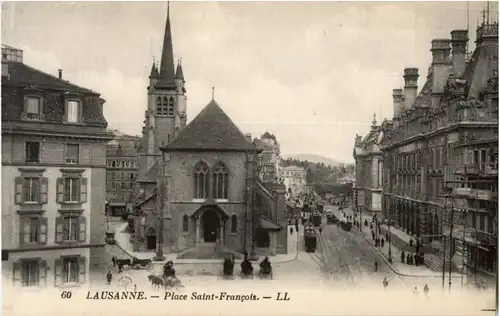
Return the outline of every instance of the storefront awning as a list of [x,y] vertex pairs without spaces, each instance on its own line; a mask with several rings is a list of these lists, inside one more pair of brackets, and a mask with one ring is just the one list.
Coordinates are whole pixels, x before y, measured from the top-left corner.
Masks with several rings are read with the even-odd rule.
[[274,231],[278,231],[282,229],[282,227],[270,220],[265,217],[261,216],[259,219],[259,223],[258,223],[260,228],[266,230]]
[[120,207],[124,207],[126,206],[126,202],[110,202],[109,206],[110,205],[111,206]]

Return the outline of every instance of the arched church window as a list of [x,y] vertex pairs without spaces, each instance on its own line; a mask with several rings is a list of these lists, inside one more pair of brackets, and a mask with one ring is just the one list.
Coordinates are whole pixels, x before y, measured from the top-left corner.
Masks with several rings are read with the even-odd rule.
[[156,106],[156,111],[158,115],[161,115],[162,113],[162,101],[161,97],[157,97]]
[[209,179],[209,170],[208,166],[205,162],[201,161],[196,164],[194,171],[194,198],[199,199],[205,199],[208,197]]
[[172,97],[170,97],[168,103],[167,111],[166,115],[169,116],[174,116],[174,98]]
[[162,107],[162,114],[160,115],[167,115],[168,111],[168,97],[164,96],[163,98]]
[[189,219],[188,215],[183,215],[182,220],[182,231],[184,232],[188,232],[189,230]]
[[215,167],[213,171],[213,199],[228,199],[228,191],[229,177],[229,173],[227,167],[220,161]]
[[238,220],[237,215],[232,215],[231,218],[231,233],[237,233],[238,225]]

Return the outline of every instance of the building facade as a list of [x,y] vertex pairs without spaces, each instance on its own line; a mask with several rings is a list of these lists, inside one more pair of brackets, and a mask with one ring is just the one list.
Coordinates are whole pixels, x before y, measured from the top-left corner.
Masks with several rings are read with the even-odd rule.
[[[260,181],[265,182],[270,182],[277,183],[278,181],[280,157],[280,148],[278,143],[275,137],[267,132],[262,135],[260,139],[256,137],[253,141],[254,144],[260,151],[258,159],[259,160],[258,169],[258,173]],[[247,134],[251,138],[251,134]]]
[[133,201],[135,185],[138,170],[137,155],[137,149],[141,141],[139,137],[126,135],[115,130],[110,132],[113,134],[113,140],[107,143],[106,158],[106,198],[108,215],[115,216],[119,216],[133,212]]
[[353,188],[354,198],[353,196],[354,208],[357,212],[363,212],[375,215],[381,213],[382,209],[382,175],[383,165],[381,147],[381,127],[378,125],[374,114],[370,132],[364,138],[356,134],[355,144],[353,154],[355,161],[355,185]]
[[161,63],[159,73],[156,64],[152,68],[148,93],[149,99],[142,144],[139,150],[139,173],[134,204],[135,208],[133,244],[136,251],[178,252],[178,258],[206,258],[219,257],[229,253],[241,253],[245,251],[271,255],[287,252],[287,243],[284,186],[278,184],[266,186],[258,180],[257,168],[259,149],[247,139],[213,99],[190,124],[186,127],[186,90],[181,64],[174,73],[169,12],[167,18]]
[[298,196],[302,194],[308,194],[309,192],[307,184],[307,171],[303,167],[297,166],[280,167],[280,182],[285,185],[287,194],[289,199],[293,199]]
[[98,93],[72,84],[62,78],[62,69],[56,77],[33,68],[23,63],[22,51],[8,46],[2,46],[2,271],[4,284],[22,287],[79,285],[88,284],[90,279],[104,278],[102,262],[104,255],[104,231],[106,144],[111,138],[106,130],[107,123],[103,115],[103,101]]
[[450,39],[436,39],[431,42],[432,61],[425,84],[417,95],[418,69],[410,68],[404,70],[405,89],[393,89],[394,119],[383,124],[384,184],[384,214],[396,227],[421,238],[424,243],[431,245],[436,252],[428,257],[430,261],[434,255],[444,257],[446,264],[475,276],[467,282],[473,283],[482,278],[490,279],[496,275],[497,257],[497,210],[498,180],[497,176],[498,102],[498,24],[483,23],[476,31],[476,46],[471,58],[467,57],[468,32],[464,30],[452,30]]

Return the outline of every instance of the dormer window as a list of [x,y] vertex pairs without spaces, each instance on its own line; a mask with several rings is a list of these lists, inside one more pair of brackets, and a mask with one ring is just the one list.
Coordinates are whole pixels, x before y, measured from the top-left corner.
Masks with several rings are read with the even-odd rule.
[[79,117],[81,104],[80,101],[76,100],[68,100],[66,103],[66,122],[71,123],[78,123],[79,121]]
[[41,99],[40,97],[32,96],[28,96],[26,99],[26,116],[28,120],[39,120],[40,118],[40,111]]

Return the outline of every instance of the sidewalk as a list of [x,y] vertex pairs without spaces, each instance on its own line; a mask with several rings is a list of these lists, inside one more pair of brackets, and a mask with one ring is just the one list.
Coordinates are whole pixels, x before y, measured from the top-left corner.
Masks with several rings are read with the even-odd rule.
[[[137,252],[133,251],[133,246],[130,241],[131,235],[125,232],[128,223],[121,223],[114,227],[116,244],[119,248],[130,256],[140,259],[151,259],[155,257],[156,253],[154,252]],[[290,226],[286,226],[288,236],[287,240],[288,254],[278,254],[275,256],[270,256],[270,260],[274,263],[282,263],[291,262],[297,260],[299,249],[299,245],[300,237],[303,233],[303,226],[299,224],[299,233],[295,232],[290,235]],[[177,259],[178,253],[170,253],[168,254],[164,254],[165,260],[161,261],[153,261],[154,264],[163,264],[169,261],[174,261],[176,265],[179,264],[206,264],[215,263],[220,264],[222,259]],[[243,260],[238,259],[234,262],[239,263]],[[259,261],[264,258],[259,257]]]
[[[401,262],[400,258],[401,250],[393,244],[391,246],[392,260],[392,264],[388,264],[394,272],[402,276],[413,277],[425,277],[442,278],[442,273],[440,272],[430,270],[427,266],[423,265],[422,266],[408,265]],[[358,227],[353,226],[353,230],[362,235],[369,244],[387,261],[389,249],[389,243],[385,242],[383,247],[376,247],[371,235],[370,226],[366,227],[364,225],[365,219],[370,224],[372,220],[372,217],[368,215],[362,215],[362,219],[361,223],[362,231],[360,232]],[[404,233],[395,229],[391,229],[391,233],[397,234],[398,237],[407,242],[409,241],[410,237]],[[338,208],[335,205],[333,208],[335,216],[340,219],[344,218]],[[354,212],[349,208],[344,208],[344,213],[351,215],[354,219]],[[461,275],[454,273],[451,277],[461,277]],[[383,233],[386,230],[381,229]],[[401,237],[398,235],[406,235]],[[380,226],[383,228],[384,224]],[[382,234],[385,238],[385,234]]]

